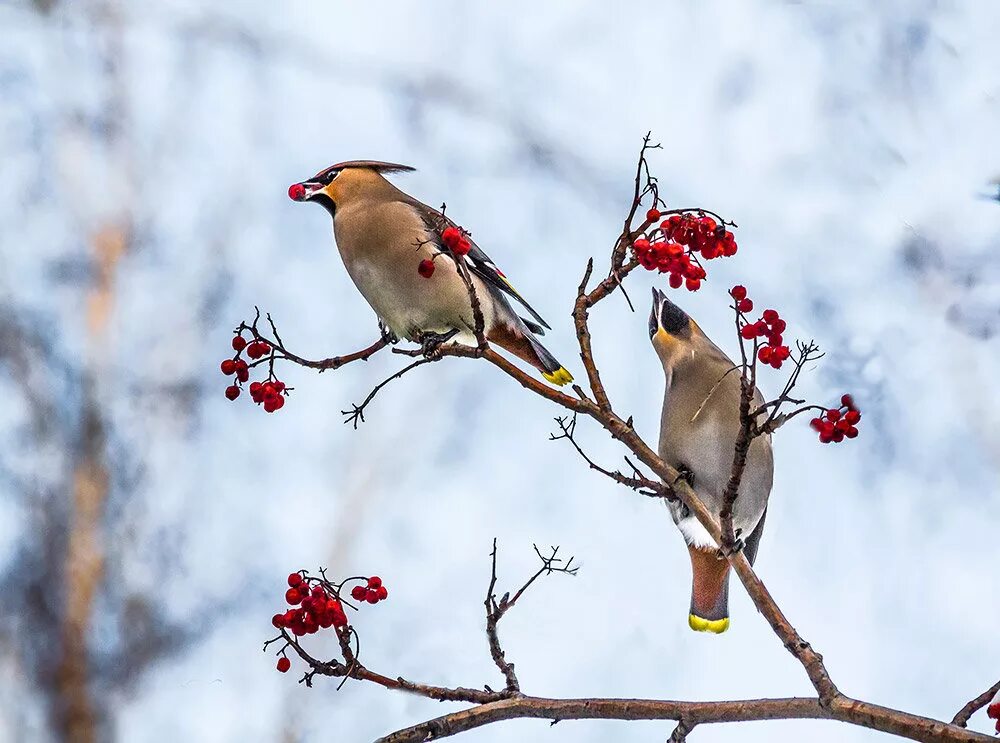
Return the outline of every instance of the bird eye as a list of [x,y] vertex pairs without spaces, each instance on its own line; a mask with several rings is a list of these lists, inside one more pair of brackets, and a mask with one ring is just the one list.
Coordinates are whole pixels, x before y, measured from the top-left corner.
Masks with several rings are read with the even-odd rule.
[[325,179],[325,185],[330,183],[337,178],[341,171],[337,170],[329,173]]

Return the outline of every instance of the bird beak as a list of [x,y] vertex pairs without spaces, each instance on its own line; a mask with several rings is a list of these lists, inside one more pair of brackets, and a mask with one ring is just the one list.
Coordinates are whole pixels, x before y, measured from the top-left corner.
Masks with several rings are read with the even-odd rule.
[[653,338],[661,327],[660,318],[662,305],[667,296],[663,293],[653,286],[652,291],[652,306],[649,321],[649,331],[650,339]]
[[311,200],[324,189],[324,184],[316,182],[304,181],[306,182],[296,183],[291,185],[288,190],[289,198],[295,201],[307,201]]

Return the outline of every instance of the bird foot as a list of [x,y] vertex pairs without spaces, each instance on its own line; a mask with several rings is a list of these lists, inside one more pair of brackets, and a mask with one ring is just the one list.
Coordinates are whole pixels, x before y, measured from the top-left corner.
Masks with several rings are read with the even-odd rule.
[[420,339],[423,355],[428,358],[433,358],[437,357],[441,346],[445,343],[453,338],[459,332],[456,328],[446,333],[440,333],[426,332],[420,335]]
[[671,485],[676,485],[680,482],[685,482],[689,487],[693,487],[694,479],[694,472],[684,464],[681,464],[677,466],[678,474]]
[[399,339],[394,332],[380,321],[379,326],[380,334],[383,341],[384,342],[389,345],[394,345],[398,343]]
[[745,545],[744,541],[739,536],[739,531],[738,529],[736,538],[732,545],[727,547],[725,544],[718,550],[718,556],[723,559],[727,558],[738,553],[744,549]]

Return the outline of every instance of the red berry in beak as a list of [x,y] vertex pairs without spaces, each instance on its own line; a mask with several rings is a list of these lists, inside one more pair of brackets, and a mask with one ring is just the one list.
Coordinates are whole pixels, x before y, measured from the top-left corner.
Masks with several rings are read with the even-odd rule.
[[301,201],[305,198],[306,190],[302,183],[296,183],[289,186],[288,193],[289,198],[295,201]]

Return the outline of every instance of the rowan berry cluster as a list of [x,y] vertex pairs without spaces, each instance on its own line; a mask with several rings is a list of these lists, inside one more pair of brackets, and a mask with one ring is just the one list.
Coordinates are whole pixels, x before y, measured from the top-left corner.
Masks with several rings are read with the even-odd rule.
[[[270,344],[262,340],[247,341],[239,332],[232,339],[232,347],[236,353],[234,357],[222,361],[220,367],[223,374],[236,377],[236,382],[225,389],[225,396],[230,400],[235,400],[241,395],[241,385],[249,380],[251,366],[241,357],[244,353],[252,360],[258,360],[273,351]],[[267,382],[252,382],[249,387],[249,393],[254,402],[262,405],[267,412],[274,412],[284,406],[284,398],[287,393],[285,384],[273,376],[273,370]]]
[[[662,221],[645,236],[632,243],[639,264],[648,270],[669,274],[668,283],[673,288],[679,288],[683,285],[690,291],[697,291],[706,277],[706,271],[700,263],[698,256],[705,260],[735,255],[738,249],[733,233],[717,222],[713,217],[699,213],[674,213]],[[652,208],[647,213],[647,222],[656,222],[662,215],[658,209]]]
[[367,579],[367,585],[358,585],[353,588],[351,592],[351,597],[360,602],[364,601],[370,604],[375,604],[387,598],[387,590],[378,576],[373,576]]
[[859,435],[857,425],[861,418],[861,412],[856,406],[851,395],[846,394],[841,397],[841,403],[840,407],[827,409],[822,415],[811,420],[810,425],[819,435],[819,440],[823,443],[840,443],[846,438],[854,439]]
[[[287,629],[297,636],[316,633],[320,628],[343,627],[349,623],[340,600],[328,591],[322,580],[305,577],[299,573],[293,573],[288,576],[289,587],[285,594],[285,600],[292,607],[282,614],[275,614],[272,618],[272,625],[280,629]],[[315,582],[310,588],[309,581]]]
[[[290,573],[287,579],[288,586],[284,598],[291,608],[272,617],[271,622],[274,627],[283,631],[282,635],[267,643],[287,638],[286,631],[297,637],[316,633],[321,629],[333,627],[339,629],[347,627],[349,622],[339,594],[346,582],[361,581],[351,591],[351,597],[360,602],[375,604],[386,599],[388,595],[387,590],[378,576],[350,578],[338,584],[331,583],[324,576],[318,579],[303,572]],[[277,670],[283,673],[288,671],[291,665],[283,650],[277,664]],[[348,602],[348,608],[355,608]]]
[[[462,256],[467,255],[471,249],[471,243],[462,227],[448,226],[441,231],[441,242],[453,255]],[[435,272],[435,263],[433,258],[420,260],[417,270],[419,275],[428,280]]]
[[758,321],[750,322],[744,316],[753,311],[754,305],[752,301],[747,295],[747,289],[739,284],[729,291],[734,300],[736,309],[740,316],[740,334],[743,339],[751,340],[762,338],[766,340],[757,350],[757,357],[760,362],[779,370],[782,365],[790,356],[790,348],[784,343],[782,334],[786,328],[786,323],[775,309],[765,309]]
[[455,254],[463,256],[469,253],[471,249],[471,243],[467,238],[463,230],[454,226],[449,226],[441,232],[441,239],[444,245]]
[[998,700],[989,705],[987,709],[987,717],[996,721],[996,732],[1000,735],[1000,696],[998,696]]

